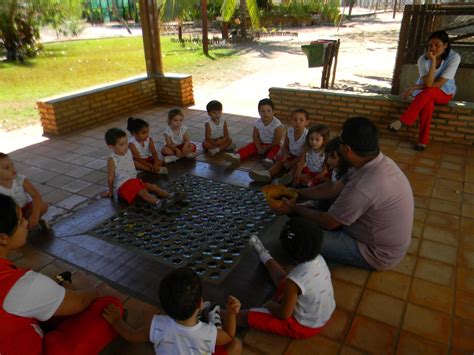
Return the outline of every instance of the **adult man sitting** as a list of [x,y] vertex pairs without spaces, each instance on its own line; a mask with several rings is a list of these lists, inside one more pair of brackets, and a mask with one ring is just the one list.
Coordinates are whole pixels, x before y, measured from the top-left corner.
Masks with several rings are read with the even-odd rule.
[[381,153],[379,149],[377,128],[368,118],[360,117],[346,119],[339,137],[340,143],[340,151],[354,169],[348,178],[306,189],[298,190],[300,197],[308,199],[328,199],[337,198],[328,211],[323,212],[290,202],[285,199],[285,206],[277,211],[281,213],[296,214],[317,222],[323,229],[323,244],[321,253],[328,261],[347,264],[367,269],[383,270],[392,267],[404,257],[411,241],[414,207],[414,201],[411,187],[405,175],[393,161]]

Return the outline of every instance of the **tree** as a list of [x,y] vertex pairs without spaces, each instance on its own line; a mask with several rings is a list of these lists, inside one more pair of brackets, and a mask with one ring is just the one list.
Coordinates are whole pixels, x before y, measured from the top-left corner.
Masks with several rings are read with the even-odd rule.
[[73,21],[80,18],[82,6],[82,0],[2,0],[0,3],[0,44],[6,49],[8,61],[24,61],[25,57],[31,57],[35,56],[40,48],[38,41],[40,37],[39,29],[41,25],[50,24],[58,31],[62,26],[66,26],[69,21]]
[[[256,29],[260,27],[259,14],[259,10],[257,0],[239,0],[241,33],[244,38],[246,34],[247,22],[247,12],[250,18],[252,28]],[[222,20],[224,24],[228,24],[232,19],[236,10],[236,6],[237,4],[236,0],[224,0],[222,6]]]

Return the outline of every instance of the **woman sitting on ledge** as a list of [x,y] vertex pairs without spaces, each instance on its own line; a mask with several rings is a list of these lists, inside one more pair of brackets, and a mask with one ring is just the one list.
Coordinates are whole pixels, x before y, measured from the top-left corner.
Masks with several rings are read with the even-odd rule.
[[405,99],[412,95],[416,98],[413,101],[400,119],[393,122],[388,126],[388,130],[392,132],[396,132],[405,124],[410,126],[415,123],[418,116],[420,117],[418,142],[415,147],[416,150],[421,151],[425,150],[429,137],[431,121],[435,105],[447,104],[453,97],[456,91],[456,87],[454,77],[461,60],[460,56],[451,49],[448,34],[444,31],[436,31],[430,35],[428,43],[427,52],[419,57],[418,62],[419,77],[416,84],[404,91],[403,96]]

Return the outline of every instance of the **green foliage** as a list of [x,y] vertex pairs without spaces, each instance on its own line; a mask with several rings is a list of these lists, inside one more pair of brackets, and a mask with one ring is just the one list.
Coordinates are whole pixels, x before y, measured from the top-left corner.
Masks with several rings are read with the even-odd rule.
[[323,19],[334,22],[339,17],[339,0],[289,0],[291,1],[283,2],[279,5],[271,7],[263,12],[263,17],[278,17],[287,16],[302,20],[307,18],[313,14],[321,14]]

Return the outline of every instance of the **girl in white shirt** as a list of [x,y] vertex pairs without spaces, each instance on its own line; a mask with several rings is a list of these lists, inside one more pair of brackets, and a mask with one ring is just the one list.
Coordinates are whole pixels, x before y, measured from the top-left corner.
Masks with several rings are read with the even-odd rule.
[[191,142],[187,133],[187,127],[183,125],[184,115],[180,109],[176,108],[169,111],[168,116],[168,121],[169,127],[164,131],[165,145],[161,151],[164,157],[164,162],[169,163],[173,162],[183,157],[192,158],[196,158],[196,146]]
[[149,135],[149,124],[145,121],[139,118],[129,117],[127,123],[127,129],[131,134],[132,136],[129,140],[129,148],[132,154],[136,169],[153,172],[159,174],[167,174],[167,168],[163,167],[163,161],[159,159],[153,140]]

